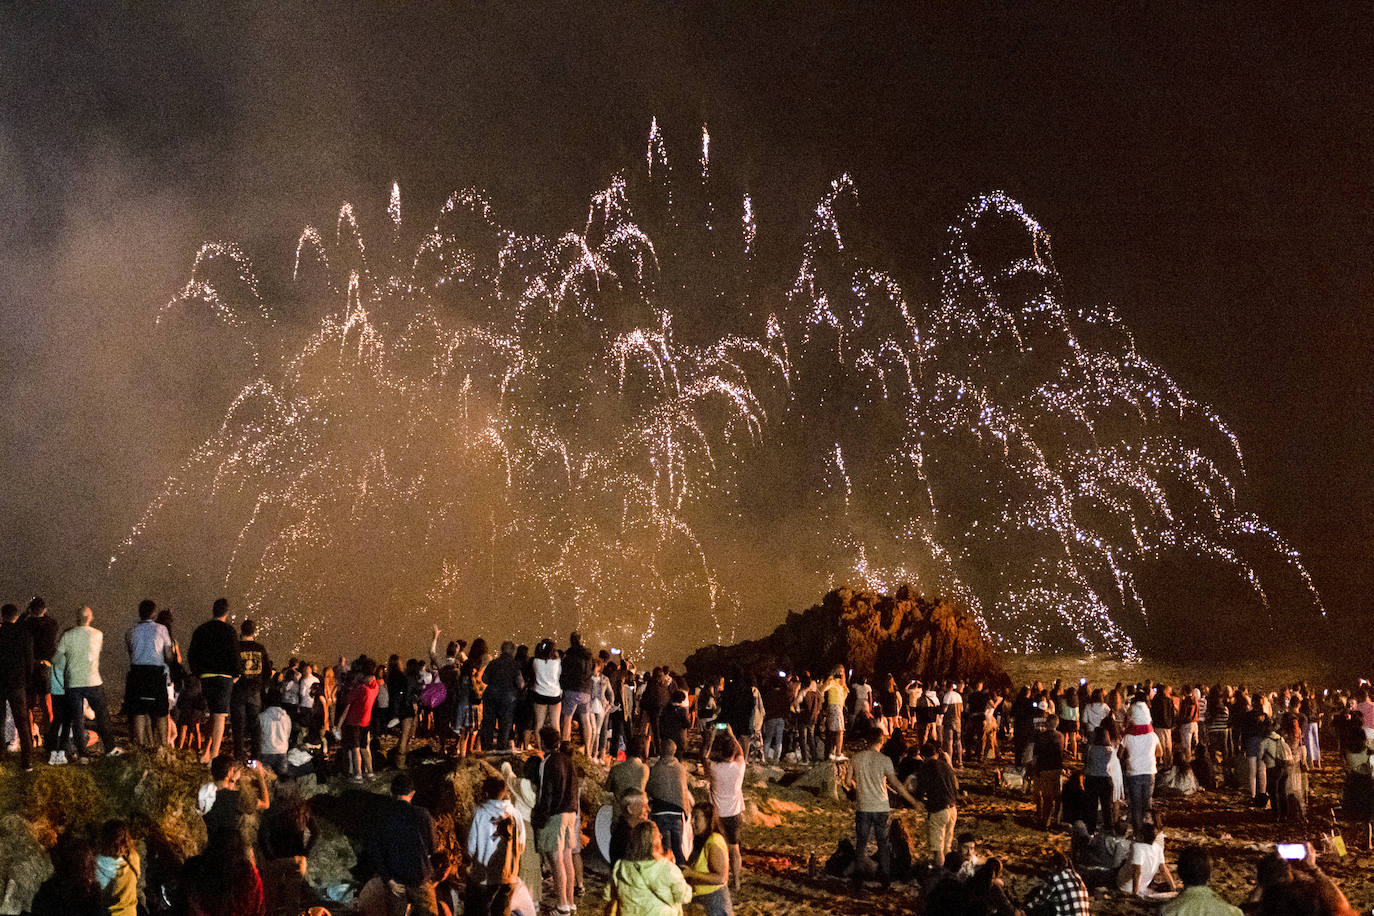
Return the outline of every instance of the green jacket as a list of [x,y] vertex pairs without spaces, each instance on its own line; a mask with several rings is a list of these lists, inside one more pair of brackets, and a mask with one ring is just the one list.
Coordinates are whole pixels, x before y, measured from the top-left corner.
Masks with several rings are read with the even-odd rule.
[[612,872],[612,880],[606,887],[606,899],[610,901],[612,893],[619,902],[621,916],[680,916],[683,906],[692,900],[692,891],[678,867],[670,859],[622,860],[617,863]]

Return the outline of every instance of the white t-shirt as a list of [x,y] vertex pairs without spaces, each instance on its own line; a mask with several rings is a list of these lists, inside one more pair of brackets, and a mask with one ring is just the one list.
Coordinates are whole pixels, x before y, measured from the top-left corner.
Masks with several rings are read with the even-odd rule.
[[710,780],[710,797],[718,815],[725,817],[732,817],[741,814],[744,808],[742,785],[746,767],[746,761],[741,759],[736,761],[708,762],[708,769]]
[[944,705],[949,706],[957,704],[962,705],[962,697],[956,690],[951,688],[945,695],[942,701]]
[[535,691],[538,695],[548,698],[560,698],[562,694],[562,689],[559,682],[561,670],[561,659],[556,658],[548,659],[536,659],[532,660],[535,679]]
[[297,677],[291,677],[283,682],[282,689],[282,693],[283,703],[288,706],[299,706],[300,700],[300,679]]
[[1156,759],[1156,750],[1160,745],[1157,735],[1152,731],[1142,735],[1127,734],[1121,742],[1126,754],[1124,772],[1126,776],[1141,775],[1152,775],[1157,772]]
[[[1154,879],[1165,858],[1163,834],[1158,834],[1153,844],[1138,842],[1132,843],[1129,862],[1131,866],[1139,865],[1141,869],[1141,896],[1146,896],[1146,891]],[[1133,868],[1123,868],[1120,873],[1119,888],[1122,892],[1134,893],[1134,877]]]
[[289,749],[289,741],[292,724],[289,716],[281,706],[271,706],[264,709],[259,715],[259,723],[261,731],[260,756],[285,755]]
[[302,709],[313,709],[314,701],[311,691],[314,686],[319,683],[319,679],[312,673],[301,678],[299,682],[299,704]]

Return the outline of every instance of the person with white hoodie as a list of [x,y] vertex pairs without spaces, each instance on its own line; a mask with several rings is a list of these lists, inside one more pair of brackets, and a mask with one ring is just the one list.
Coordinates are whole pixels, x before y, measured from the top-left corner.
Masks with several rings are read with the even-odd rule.
[[[502,777],[492,776],[483,781],[482,792],[485,799],[474,813],[467,840],[467,853],[472,863],[469,879],[470,899],[473,890],[480,888],[479,893],[493,893],[496,886],[505,885],[509,890],[509,912],[514,916],[536,916],[537,910],[528,887],[520,874],[519,863],[527,843],[527,832],[525,820],[512,802],[506,781]],[[506,864],[500,856],[506,843],[513,860]]]

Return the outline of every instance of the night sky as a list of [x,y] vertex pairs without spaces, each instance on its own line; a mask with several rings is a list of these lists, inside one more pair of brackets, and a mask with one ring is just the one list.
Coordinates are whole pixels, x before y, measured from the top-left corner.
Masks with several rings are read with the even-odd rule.
[[1374,515],[1371,363],[1374,231],[1374,21],[1361,4],[1266,19],[1254,10],[1141,7],[1109,17],[974,7],[846,11],[828,4],[774,18],[743,4],[457,5],[453,10],[339,15],[203,5],[8,5],[0,15],[0,476],[0,594],[12,601],[38,591],[65,605],[101,594],[104,561],[177,460],[215,428],[226,391],[197,367],[130,346],[183,281],[201,239],[237,239],[266,272],[285,272],[301,224],[325,222],[345,198],[376,221],[397,178],[414,213],[431,213],[454,187],[484,186],[505,223],[541,233],[576,225],[610,174],[642,159],[649,119],[656,115],[678,160],[691,160],[703,122],[711,129],[713,167],[754,195],[764,259],[792,261],[809,212],[831,178],[848,171],[858,187],[864,222],[894,275],[929,285],[947,224],[973,194],[999,188],[1022,201],[1049,231],[1070,302],[1110,302],[1136,334],[1141,349],[1230,422],[1246,451],[1252,507],[1301,551],[1339,629],[1365,635]]

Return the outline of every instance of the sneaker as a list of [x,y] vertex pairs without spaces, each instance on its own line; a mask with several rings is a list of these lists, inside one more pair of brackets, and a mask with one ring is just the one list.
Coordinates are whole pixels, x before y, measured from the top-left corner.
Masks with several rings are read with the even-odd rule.
[[109,751],[106,756],[115,757],[121,756],[125,753],[123,749],[116,746]]
[[52,761],[53,765],[63,766],[69,763],[66,753],[60,750],[54,753],[54,760]]
[[54,751],[49,753],[48,764],[51,765],[57,765],[58,752]]
[[394,728],[398,726],[400,722],[399,718],[391,718],[387,724],[386,728],[389,729]]

